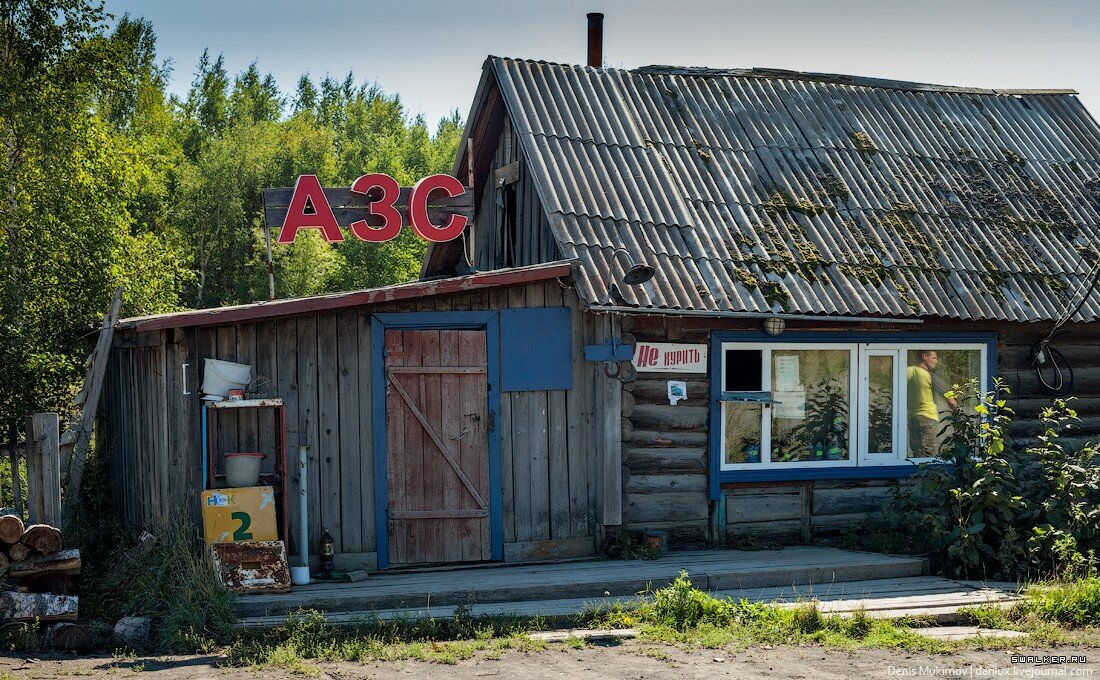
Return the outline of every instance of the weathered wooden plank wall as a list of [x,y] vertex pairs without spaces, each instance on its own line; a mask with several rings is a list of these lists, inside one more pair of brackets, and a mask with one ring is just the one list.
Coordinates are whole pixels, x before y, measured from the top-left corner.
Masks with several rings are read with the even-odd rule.
[[[285,401],[291,474],[289,518],[294,527],[298,522],[297,484],[294,472],[298,445],[309,445],[310,551],[314,552],[323,528],[332,533],[343,566],[375,566],[374,464],[371,395],[371,314],[376,312],[485,310],[512,307],[568,306],[573,309],[574,390],[503,393],[497,427],[501,429],[506,560],[593,554],[600,525],[599,421],[593,414],[600,405],[597,390],[607,389],[599,365],[583,361],[583,344],[605,340],[605,329],[595,327],[604,319],[581,312],[574,289],[555,281],[292,318],[142,334],[119,332],[111,357],[105,417],[117,508],[124,521],[142,523],[180,506],[198,519],[197,493],[201,489],[200,390],[204,358],[252,362],[255,375],[265,377]],[[211,418],[218,451],[255,450],[272,455],[275,441],[273,414],[222,412]]]
[[[549,222],[539,200],[533,180],[528,171],[527,162],[520,149],[519,142],[513,133],[510,120],[506,116],[487,180],[477,207],[473,253],[475,263],[481,271],[508,266],[521,266],[549,262],[560,259],[557,243],[552,234]],[[514,187],[516,226],[513,234],[515,239],[513,262],[508,265],[505,255],[502,229],[505,211],[501,188],[493,179],[495,171],[518,161],[518,180],[509,186]]]

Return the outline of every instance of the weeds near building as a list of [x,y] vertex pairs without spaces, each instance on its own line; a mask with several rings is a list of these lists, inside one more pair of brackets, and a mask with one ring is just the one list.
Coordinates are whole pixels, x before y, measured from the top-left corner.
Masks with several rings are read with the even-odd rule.
[[1007,406],[1008,390],[999,380],[991,392],[982,393],[975,382],[955,387],[947,396],[958,400],[945,423],[945,437],[936,463],[922,465],[910,488],[898,491],[890,518],[893,527],[929,537],[936,550],[944,556],[948,572],[955,576],[1001,579],[1078,578],[1093,574],[1100,540],[1100,469],[1093,464],[1099,452],[1095,444],[1074,448],[1065,439],[1078,417],[1067,401],[1058,399],[1041,412],[1039,432],[1017,444],[1009,434],[1015,413]]

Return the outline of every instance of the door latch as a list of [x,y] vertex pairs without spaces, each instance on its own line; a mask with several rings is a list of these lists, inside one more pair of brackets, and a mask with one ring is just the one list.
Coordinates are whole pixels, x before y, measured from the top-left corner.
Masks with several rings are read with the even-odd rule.
[[491,432],[495,431],[495,419],[496,415],[494,411],[489,411],[487,415],[487,431]]

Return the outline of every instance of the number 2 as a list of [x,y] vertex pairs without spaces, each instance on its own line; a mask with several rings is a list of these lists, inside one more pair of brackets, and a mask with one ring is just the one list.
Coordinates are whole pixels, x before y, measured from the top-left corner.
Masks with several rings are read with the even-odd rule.
[[230,515],[232,519],[240,521],[241,525],[238,529],[234,531],[233,536],[234,541],[245,541],[252,540],[253,534],[248,531],[251,523],[251,518],[249,514],[245,512],[234,512]]

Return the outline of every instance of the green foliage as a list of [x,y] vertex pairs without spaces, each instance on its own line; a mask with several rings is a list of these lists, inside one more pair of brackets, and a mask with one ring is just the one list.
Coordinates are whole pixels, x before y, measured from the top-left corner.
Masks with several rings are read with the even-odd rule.
[[[456,112],[430,131],[422,118],[409,116],[399,98],[348,76],[316,83],[304,74],[292,96],[282,92],[256,62],[237,75],[227,72],[223,58],[204,50],[187,96],[177,99],[166,94],[171,65],[158,60],[155,30],[149,21],[125,14],[112,28],[102,8],[92,0],[11,0],[0,7],[0,172],[0,419],[45,410],[64,412],[83,375],[83,363],[116,286],[124,286],[123,315],[138,315],[267,299],[267,289],[261,191],[268,186],[291,186],[297,174],[316,173],[328,185],[348,185],[363,172],[387,171],[405,185],[424,175],[451,170],[463,123]],[[333,248],[305,235],[292,245],[274,247],[276,292],[281,298],[392,284],[417,277],[426,243],[406,232],[382,246],[350,240]]]
[[848,616],[824,615],[814,602],[794,603],[785,606],[715,597],[694,587],[686,573],[681,572],[680,576],[667,586],[650,593],[651,599],[640,599],[633,603],[616,603],[587,612],[577,623],[592,627],[633,627],[642,629],[643,637],[651,640],[716,648],[732,644],[789,644],[820,643],[844,647],[868,646],[928,649],[933,643],[909,630],[910,622],[872,619],[863,611],[857,611]]
[[894,554],[923,555],[932,551],[936,548],[925,534],[900,530],[889,522],[868,516],[862,522],[848,526],[839,535],[819,540],[819,544],[842,549]]
[[679,575],[670,585],[655,592],[653,605],[648,610],[650,620],[682,631],[706,623],[714,625],[725,625],[733,618],[735,605],[731,601],[717,599],[693,587],[685,571],[681,571]]
[[1059,576],[1072,579],[1091,572],[1100,543],[1100,470],[1094,463],[1099,452],[1093,444],[1069,451],[1062,439],[1078,417],[1066,401],[1058,400],[1042,411],[1040,429],[1029,446],[1018,446],[1008,435],[1014,414],[1007,404],[1008,389],[998,381],[993,392],[982,394],[975,381],[946,393],[957,402],[947,420],[947,433],[938,457],[949,465],[923,464],[911,488],[896,494],[891,520],[894,528],[927,538],[943,555],[949,572],[957,576],[1002,579]]
[[603,548],[603,555],[609,559],[632,560],[649,560],[658,558],[660,554],[659,550],[649,547],[641,537],[641,533],[624,529],[618,532],[608,539]]

